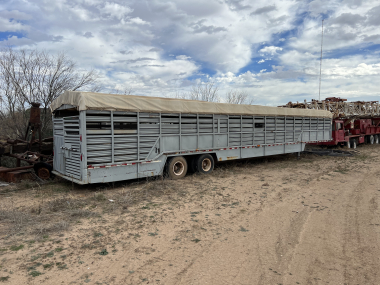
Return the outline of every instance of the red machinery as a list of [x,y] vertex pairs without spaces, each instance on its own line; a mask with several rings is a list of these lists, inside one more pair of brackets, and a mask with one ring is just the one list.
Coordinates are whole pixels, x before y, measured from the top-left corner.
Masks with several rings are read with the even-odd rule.
[[332,140],[328,142],[319,142],[318,145],[346,145],[350,148],[356,148],[357,145],[363,143],[378,144],[380,140],[380,106],[378,101],[362,102],[364,101],[351,102],[347,102],[347,99],[343,99],[334,97],[329,97],[322,101],[314,100],[310,102],[294,103],[290,102],[286,105],[281,107],[310,109],[327,110],[333,113],[332,132]]
[[357,144],[365,143],[374,144],[374,143],[378,144],[380,139],[380,128],[379,124],[380,122],[379,118],[372,118],[368,119],[333,119],[332,136],[333,140],[329,142],[317,143],[323,145],[334,145],[345,144],[349,147],[356,148]]

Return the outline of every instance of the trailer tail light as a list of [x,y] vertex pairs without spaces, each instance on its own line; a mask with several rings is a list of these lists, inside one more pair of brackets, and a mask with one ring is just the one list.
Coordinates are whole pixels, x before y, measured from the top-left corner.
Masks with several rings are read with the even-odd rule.
[[80,142],[82,142],[82,135],[80,135]]
[[80,161],[82,161],[82,153],[80,156]]

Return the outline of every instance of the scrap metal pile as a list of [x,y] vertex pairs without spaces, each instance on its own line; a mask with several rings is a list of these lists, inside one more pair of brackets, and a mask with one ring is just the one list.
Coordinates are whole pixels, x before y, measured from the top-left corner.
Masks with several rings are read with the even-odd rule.
[[51,136],[50,138],[46,138],[41,141],[41,144],[38,139],[31,143],[27,141],[20,139],[13,140],[11,139],[1,139],[0,137],[0,155],[7,155],[17,153],[22,153],[26,151],[27,150],[29,150],[33,152],[49,152],[52,150],[53,144],[53,139]]
[[329,111],[333,114],[334,118],[344,118],[359,117],[363,118],[368,117],[373,117],[380,116],[380,106],[379,101],[365,101],[347,102],[347,99],[343,99],[335,97],[330,97],[323,100],[312,100],[311,102],[307,102],[306,100],[302,103],[295,103],[289,102],[288,104],[278,107],[295,108],[308,109],[325,110]]
[[[16,182],[25,179],[31,179],[33,175],[30,171],[32,168],[39,178],[44,180],[48,179],[51,175],[53,159],[53,137],[43,139],[36,139],[36,134],[41,138],[40,104],[36,103],[32,103],[32,106],[30,110],[30,118],[24,139],[0,139],[0,160],[2,156],[4,156],[16,159],[16,167],[10,168],[0,167],[0,179],[9,182]],[[20,166],[22,161],[24,162],[24,166]],[[31,140],[27,140],[29,136]]]

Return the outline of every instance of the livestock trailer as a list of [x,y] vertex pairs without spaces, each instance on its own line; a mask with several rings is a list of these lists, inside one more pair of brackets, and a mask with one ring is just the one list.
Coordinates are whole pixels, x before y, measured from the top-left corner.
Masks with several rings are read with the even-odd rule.
[[162,175],[166,170],[170,177],[175,179],[185,176],[188,168],[204,173],[212,172],[215,161],[222,161],[299,152],[303,151],[306,143],[331,140],[332,115],[329,111],[295,109],[250,105],[242,105],[206,102],[189,100],[127,95],[117,95],[86,92],[65,91],[52,104],[54,135],[54,158],[53,173],[57,175],[79,184],[109,182]]

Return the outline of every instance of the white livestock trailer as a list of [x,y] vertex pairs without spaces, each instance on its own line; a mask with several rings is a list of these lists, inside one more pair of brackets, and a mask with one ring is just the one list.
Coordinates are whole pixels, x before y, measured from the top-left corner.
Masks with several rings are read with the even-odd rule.
[[80,184],[109,182],[161,175],[166,171],[171,178],[176,179],[186,175],[188,168],[207,174],[213,170],[215,162],[238,159],[299,152],[303,151],[306,143],[331,140],[332,115],[329,111],[294,109],[251,105],[242,105],[140,96],[103,94],[99,93],[66,91],[52,103],[54,131],[54,158],[53,173],[57,175]]

